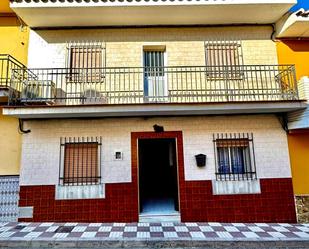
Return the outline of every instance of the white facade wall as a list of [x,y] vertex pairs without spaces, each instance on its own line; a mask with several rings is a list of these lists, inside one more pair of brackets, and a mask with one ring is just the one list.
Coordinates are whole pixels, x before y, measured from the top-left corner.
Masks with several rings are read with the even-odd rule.
[[28,63],[28,68],[61,68],[66,67],[66,55],[67,57],[66,43],[72,41],[101,41],[106,43],[106,63],[108,67],[137,67],[142,66],[142,58],[143,46],[152,45],[166,45],[167,62],[166,66],[201,66],[205,65],[205,56],[204,41],[209,40],[241,40],[242,42],[244,64],[251,65],[277,64],[277,55],[275,43],[270,39],[272,32],[272,26],[239,26],[237,27],[213,27],[163,28],[137,28],[115,29],[102,29],[42,30],[30,31]]
[[[255,155],[258,178],[282,178],[291,177],[288,149],[287,136],[275,115],[250,115],[248,116],[219,116],[195,117],[126,118],[90,119],[35,120],[25,122],[25,129],[31,129],[31,133],[23,135],[22,158],[20,180],[20,185],[57,185],[59,176],[60,137],[102,136],[102,175],[103,183],[131,182],[131,132],[138,132],[153,131],[152,125],[156,124],[164,126],[165,131],[183,131],[183,137],[185,176],[185,180],[208,180],[215,179],[215,168],[213,140],[212,133],[225,133],[252,132],[254,136]],[[207,154],[206,168],[197,168],[194,155],[201,153]],[[114,161],[113,156],[115,151],[122,151],[124,157],[122,161]]]

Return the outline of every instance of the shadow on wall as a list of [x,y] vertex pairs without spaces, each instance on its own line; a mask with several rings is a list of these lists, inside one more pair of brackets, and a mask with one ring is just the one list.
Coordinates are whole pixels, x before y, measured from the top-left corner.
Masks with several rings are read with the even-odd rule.
[[[267,25],[263,26],[253,26],[229,27],[181,27],[181,33],[179,28],[175,27],[167,28],[162,27],[144,28],[120,28],[84,29],[66,29],[54,31],[55,30],[36,30],[37,34],[48,43],[61,43],[66,42],[69,40],[77,40],[83,37],[83,40],[103,40],[106,42],[151,42],[174,41],[204,41],[208,39],[223,40],[221,39],[232,38],[242,40],[269,40],[273,31],[271,26]],[[56,31],[57,35],[54,35]]]

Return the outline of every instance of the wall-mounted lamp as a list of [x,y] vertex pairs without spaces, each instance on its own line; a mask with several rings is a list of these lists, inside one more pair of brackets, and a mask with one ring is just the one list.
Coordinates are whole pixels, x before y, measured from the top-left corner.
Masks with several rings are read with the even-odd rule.
[[164,127],[162,126],[160,126],[156,124],[154,126],[153,124],[154,131],[157,132],[164,132]]
[[206,166],[206,155],[204,154],[197,154],[199,155],[195,155],[196,163],[198,167],[202,167]]

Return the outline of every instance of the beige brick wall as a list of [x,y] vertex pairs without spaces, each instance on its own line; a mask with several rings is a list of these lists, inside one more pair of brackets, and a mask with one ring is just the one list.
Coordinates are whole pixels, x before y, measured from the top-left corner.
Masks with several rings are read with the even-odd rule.
[[66,54],[65,43],[69,41],[106,41],[106,56],[107,66],[142,66],[142,53],[144,45],[162,44],[166,46],[167,60],[167,66],[174,66],[176,65],[189,66],[205,65],[204,44],[204,40],[210,40],[237,39],[242,40],[244,59],[244,63],[248,65],[255,64],[277,64],[277,59],[275,43],[270,38],[272,31],[271,26],[256,26],[246,27],[241,26],[237,27],[217,27],[157,28],[100,29],[88,30],[47,30],[31,31],[30,37],[29,54],[29,67],[65,67],[65,60]]
[[[22,155],[20,185],[39,185],[58,184],[59,166],[60,137],[102,136],[102,175],[104,183],[123,182],[131,182],[131,132],[153,131],[152,125],[156,124],[163,125],[166,131],[183,131],[185,175],[185,180],[204,180],[215,179],[215,170],[214,151],[212,137],[213,133],[253,132],[254,140],[257,173],[259,178],[270,178],[291,177],[286,133],[282,128],[277,118],[273,115],[254,115],[250,116],[232,116],[186,117],[136,118],[115,118],[84,120],[39,120],[26,122],[25,129],[31,129],[31,133],[23,135]],[[199,169],[196,165],[194,155],[201,153],[207,154],[207,166]],[[122,161],[112,160],[115,149],[123,152],[124,157]]]

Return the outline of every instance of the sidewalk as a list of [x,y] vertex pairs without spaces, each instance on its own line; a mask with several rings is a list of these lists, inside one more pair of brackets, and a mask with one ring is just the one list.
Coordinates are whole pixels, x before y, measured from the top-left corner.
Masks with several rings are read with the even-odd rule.
[[[274,224],[256,223],[252,224],[236,223],[126,223],[23,223],[0,223],[0,247],[25,247],[29,248],[42,247],[72,248],[83,247],[101,248],[142,247],[167,247],[171,248],[180,247],[185,247],[222,248],[255,248],[286,248],[309,248],[309,224]],[[241,247],[242,244],[246,244],[246,247]],[[221,245],[226,247],[218,247]],[[254,245],[258,247],[250,247]]]

